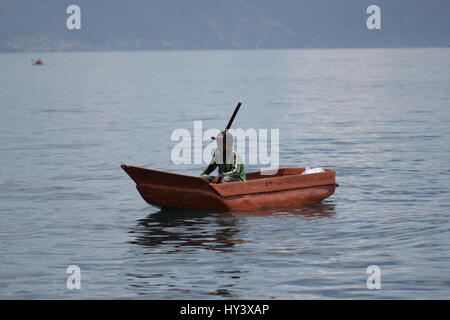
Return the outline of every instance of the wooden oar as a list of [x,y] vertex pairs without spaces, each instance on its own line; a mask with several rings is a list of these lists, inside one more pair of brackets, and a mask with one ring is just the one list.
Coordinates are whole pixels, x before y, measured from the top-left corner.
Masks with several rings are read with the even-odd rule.
[[234,119],[238,112],[241,105],[241,102],[239,102],[236,107],[232,115],[232,117],[231,117],[225,130],[231,129],[229,128],[231,127],[233,120],[234,122]]
[[[241,102],[239,102],[236,107],[226,127],[225,131],[226,133],[226,130],[230,129],[233,122],[240,108],[241,104]],[[211,139],[215,140],[215,137],[211,137]]]

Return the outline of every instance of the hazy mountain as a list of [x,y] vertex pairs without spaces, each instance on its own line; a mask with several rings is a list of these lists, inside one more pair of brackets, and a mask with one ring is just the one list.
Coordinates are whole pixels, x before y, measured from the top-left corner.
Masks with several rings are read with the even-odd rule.
[[[286,48],[369,47],[450,46],[450,1],[445,0],[299,0],[72,0],[0,0],[0,51],[96,50],[185,49]],[[81,30],[68,30],[66,26],[66,8],[73,3],[81,7]],[[370,30],[366,27],[367,7],[375,3],[381,7],[381,30]]]

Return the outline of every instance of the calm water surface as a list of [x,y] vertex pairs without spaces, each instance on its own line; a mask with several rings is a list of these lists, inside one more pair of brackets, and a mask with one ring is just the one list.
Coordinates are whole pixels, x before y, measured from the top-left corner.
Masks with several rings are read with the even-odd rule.
[[[232,51],[0,54],[0,298],[63,299],[107,298],[190,299],[232,298],[253,299],[407,298],[412,299],[450,298],[449,188],[450,170],[450,49]],[[203,120],[204,128],[223,128],[238,100],[243,105],[233,127],[280,129],[280,162],[283,167],[321,166],[336,170],[339,187],[334,195],[321,203],[307,205],[287,211],[253,215],[238,213],[162,211],[145,203],[138,194],[134,184],[120,168],[121,163],[196,175],[204,169],[204,165],[174,165],[169,158],[175,142],[169,139],[173,130],[183,127],[193,132],[193,120]],[[81,269],[81,290],[66,289],[66,267],[77,264]],[[366,268],[375,264],[381,268],[381,290],[368,290]],[[32,67],[29,59],[39,57],[45,62],[41,67]]]

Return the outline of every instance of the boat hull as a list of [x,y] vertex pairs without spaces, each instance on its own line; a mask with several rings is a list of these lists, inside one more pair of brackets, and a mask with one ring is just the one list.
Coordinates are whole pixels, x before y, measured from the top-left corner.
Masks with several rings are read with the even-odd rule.
[[199,177],[183,175],[125,165],[121,166],[136,183],[136,187],[143,199],[150,204],[160,207],[176,208],[211,211],[249,211],[267,208],[290,208],[298,206],[304,203],[317,202],[329,197],[336,191],[335,171],[327,169],[324,173],[301,175],[303,168],[288,168],[280,169],[276,175],[263,175],[257,172],[247,174],[247,181],[222,184],[211,184]]

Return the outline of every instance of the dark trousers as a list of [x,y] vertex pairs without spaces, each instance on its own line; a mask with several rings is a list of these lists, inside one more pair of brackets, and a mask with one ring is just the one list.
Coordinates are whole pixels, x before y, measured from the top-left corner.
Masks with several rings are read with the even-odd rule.
[[[224,176],[223,178],[219,179],[220,180],[216,183],[225,183],[236,182],[240,181],[239,179],[229,176]],[[205,180],[207,180],[210,184],[215,177],[214,176],[206,175],[201,175],[200,177]]]

